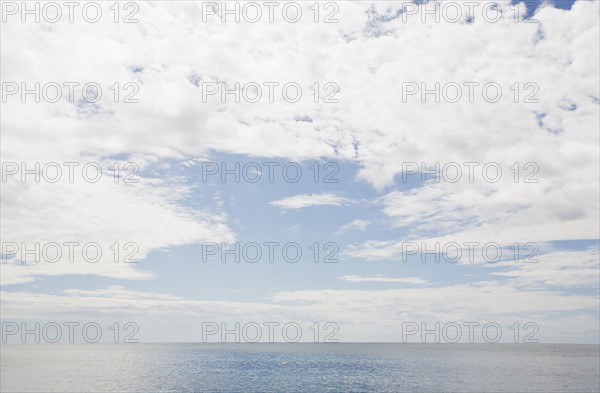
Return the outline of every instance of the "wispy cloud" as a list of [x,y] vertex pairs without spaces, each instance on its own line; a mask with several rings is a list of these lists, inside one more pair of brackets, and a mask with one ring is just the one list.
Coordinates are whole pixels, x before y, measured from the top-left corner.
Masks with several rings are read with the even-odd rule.
[[346,281],[355,283],[366,282],[376,282],[397,283],[420,284],[424,284],[429,281],[416,277],[387,277],[380,275],[365,276],[357,275],[338,276],[339,279]]
[[336,234],[341,234],[354,230],[359,230],[364,231],[366,228],[370,223],[370,221],[358,219],[354,220],[348,224],[344,225],[340,227]]
[[351,201],[348,199],[332,193],[321,193],[319,194],[302,194],[270,202],[269,204],[284,209],[299,209],[312,206],[327,205],[331,205],[338,206]]

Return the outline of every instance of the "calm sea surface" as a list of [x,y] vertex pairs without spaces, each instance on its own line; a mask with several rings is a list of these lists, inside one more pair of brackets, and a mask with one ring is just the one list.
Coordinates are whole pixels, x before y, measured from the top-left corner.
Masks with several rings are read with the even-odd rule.
[[438,392],[599,392],[600,347],[596,345],[508,344],[211,344],[181,344],[1,345],[1,392],[218,392]]

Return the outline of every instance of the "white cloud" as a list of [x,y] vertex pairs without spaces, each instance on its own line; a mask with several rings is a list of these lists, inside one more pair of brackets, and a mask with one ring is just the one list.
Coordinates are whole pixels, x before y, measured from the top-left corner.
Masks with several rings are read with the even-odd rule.
[[[96,81],[105,88],[98,106],[76,105],[63,100],[55,104],[22,104],[19,99],[3,104],[1,153],[4,161],[98,161],[120,154],[144,167],[169,159],[189,164],[212,151],[296,160],[325,158],[352,161],[361,166],[357,178],[387,193],[379,201],[391,226],[409,230],[406,239],[372,240],[356,247],[355,255],[366,259],[397,258],[401,240],[436,242],[494,241],[501,243],[599,238],[599,51],[598,1],[576,1],[570,12],[544,5],[535,16],[541,23],[515,23],[509,11],[494,25],[478,19],[471,24],[421,23],[418,16],[407,21],[378,17],[394,15],[401,2],[340,2],[339,24],[245,24],[199,23],[199,2],[140,3],[139,24],[117,25],[109,18],[98,24],[72,23],[2,23],[2,81]],[[151,293],[130,293],[114,287],[104,291],[70,291],[59,295],[2,292],[3,315],[33,315],[49,310],[77,312],[111,309],[166,312],[244,310],[249,318],[258,314],[283,318],[295,313],[317,320],[338,319],[352,325],[365,320],[391,332],[405,318],[482,319],[517,313],[541,313],[540,320],[551,320],[551,313],[597,309],[597,297],[520,289],[519,285],[591,285],[584,277],[595,269],[590,257],[567,255],[547,256],[547,263],[497,272],[512,284],[460,285],[431,289],[414,288],[385,291],[300,291],[279,293],[272,298],[283,306],[226,302],[204,302]],[[68,185],[2,183],[2,240],[19,242],[56,241],[139,242],[142,257],[153,251],[203,241],[231,241],[235,236],[227,225],[227,214],[205,200],[194,210],[185,204],[186,189],[179,183],[146,178],[136,187],[109,183]],[[499,183],[429,183],[412,191],[389,189],[405,162],[474,162],[498,162],[505,170],[515,163],[537,162],[539,184],[514,183],[508,170]],[[193,74],[205,81],[301,83],[306,98],[295,105],[282,101],[253,104],[211,101],[203,104],[200,89],[189,81]],[[493,105],[479,98],[475,102],[441,103],[402,102],[401,85],[405,82],[498,82],[503,87],[503,100]],[[107,261],[94,265],[67,264],[1,267],[3,283],[19,283],[54,274],[88,274],[133,279],[150,278],[152,273]],[[297,195],[270,203],[285,209],[349,203],[346,198],[330,193]],[[114,104],[108,86],[133,80],[139,83],[138,104]],[[340,86],[339,104],[315,103],[307,87],[330,80]],[[514,103],[509,86],[534,82],[539,86],[538,103]],[[570,335],[589,329],[589,319],[578,317],[588,327],[576,326]],[[578,268],[561,270],[559,261],[572,261]],[[358,336],[374,329],[366,325],[356,331]],[[141,66],[144,72],[132,74],[129,66]],[[312,122],[292,120],[309,116]],[[102,56],[88,55],[91,48]],[[294,302],[310,305],[293,307]]]
[[421,278],[415,277],[406,277],[402,278],[398,277],[387,277],[380,275],[365,276],[355,275],[349,275],[345,276],[337,277],[342,280],[355,283],[366,282],[374,282],[397,283],[420,284],[426,284],[428,281]]
[[269,202],[270,205],[285,209],[300,209],[313,206],[326,205],[332,205],[337,206],[350,202],[347,198],[342,197],[332,193],[322,193],[318,194],[304,194]]
[[337,235],[342,234],[353,230],[357,230],[364,231],[369,224],[372,222],[365,220],[360,219],[356,219],[351,222],[347,224],[340,227],[336,233]]
[[[34,280],[44,275],[91,274],[115,278],[136,279],[151,279],[154,274],[137,269],[143,268],[144,260],[150,252],[164,250],[172,246],[191,244],[203,241],[232,241],[235,237],[226,224],[227,217],[219,207],[207,202],[205,210],[186,206],[188,187],[170,181],[139,177],[138,184],[115,183],[111,177],[103,176],[98,183],[90,183],[77,179],[71,184],[66,176],[57,183],[39,182],[20,182],[17,177],[2,184],[2,216],[1,235],[4,248],[9,243],[17,243],[18,250],[15,256],[7,255],[8,263],[0,265],[2,285],[15,284]],[[102,253],[101,258],[93,263],[84,261],[83,245],[97,243]],[[41,261],[35,264],[31,255],[27,263],[21,263],[20,258],[24,249],[33,250],[37,242]],[[51,243],[59,243],[61,255],[55,262],[47,262],[54,258],[54,248],[48,250],[45,257],[44,246]],[[71,253],[64,242],[79,242]],[[140,263],[123,263],[126,257],[131,256]],[[120,253],[117,257],[112,247],[119,242]],[[73,255],[73,261],[69,262],[69,254]],[[88,254],[95,255],[93,248]],[[126,243],[133,244],[125,248]]]
[[496,265],[485,265],[491,268],[505,268],[501,271],[491,273],[495,275],[510,278],[513,283],[522,287],[533,288],[560,287],[580,288],[585,287],[596,288],[600,287],[600,253],[597,247],[592,249],[573,251],[556,251],[534,257],[539,261],[535,263],[522,263],[506,262]]
[[[597,310],[597,297],[540,290],[519,289],[515,286],[486,282],[441,287],[411,288],[380,290],[303,290],[278,292],[262,302],[244,302],[188,299],[163,293],[134,291],[118,286],[92,290],[71,289],[56,293],[2,292],[2,313],[4,320],[70,320],[86,321],[105,319],[112,321],[127,319],[138,323],[146,336],[166,341],[200,340],[200,323],[210,321],[233,323],[277,321],[281,324],[294,321],[308,327],[316,321],[337,323],[340,329],[338,338],[343,341],[400,341],[401,322],[426,322],[430,326],[437,321],[441,323],[474,321],[482,324],[497,321],[505,330],[516,321],[537,323],[541,329],[538,338],[544,342],[555,340],[570,342],[598,339],[598,322],[590,316]],[[567,323],[555,314],[568,311],[574,315],[571,320],[578,323]],[[165,329],[153,329],[157,323]],[[513,338],[508,335],[504,339],[509,341]]]
[[[495,24],[479,18],[472,23],[421,23],[419,18],[390,18],[403,4],[396,2],[342,2],[337,23],[268,24],[222,23],[216,18],[199,25],[200,4],[141,3],[139,18],[143,22],[116,29],[114,23],[88,24],[55,24],[50,31],[42,24],[5,23],[3,36],[19,37],[2,42],[2,63],[5,80],[52,81],[95,80],[103,85],[134,80],[140,83],[139,104],[114,104],[107,93],[100,103],[100,112],[81,114],[82,109],[64,100],[56,104],[28,104],[12,101],[5,105],[2,154],[5,159],[77,158],[81,155],[104,156],[123,153],[152,160],[171,158],[185,162],[213,151],[289,159],[326,158],[356,161],[360,166],[358,178],[382,190],[391,185],[395,176],[402,172],[402,162],[497,162],[506,170],[514,163],[538,162],[540,184],[506,184],[512,175],[505,172],[502,183],[490,184],[429,185],[415,191],[390,193],[384,201],[394,226],[408,225],[422,231],[435,229],[445,234],[469,224],[486,226],[490,236],[514,231],[513,237],[535,234],[537,239],[598,238],[598,121],[597,88],[599,84],[597,2],[579,1],[569,11],[543,6],[535,16],[540,23],[516,23],[510,10]],[[200,89],[189,81],[194,74],[202,81],[250,82],[295,81],[304,86],[305,94],[314,82],[335,81],[340,87],[339,104],[314,103],[311,96],[293,105],[280,99],[273,103],[202,102]],[[418,100],[401,102],[401,84],[405,82],[498,82],[503,88],[503,100],[493,105],[478,97],[475,102],[421,104]],[[510,86],[534,81],[539,86],[538,103],[514,103]],[[103,61],[82,55],[90,46],[104,50]],[[232,48],[246,57],[244,63],[231,56]],[[299,198],[288,201],[290,206],[307,204]],[[143,67],[142,73],[131,73],[129,66]],[[312,122],[299,122],[290,119],[309,116]],[[72,37],[67,47],[59,37]],[[327,203],[343,203],[338,198]],[[178,37],[189,37],[183,44]],[[259,41],[263,50],[254,48]],[[539,127],[538,115],[544,115]]]

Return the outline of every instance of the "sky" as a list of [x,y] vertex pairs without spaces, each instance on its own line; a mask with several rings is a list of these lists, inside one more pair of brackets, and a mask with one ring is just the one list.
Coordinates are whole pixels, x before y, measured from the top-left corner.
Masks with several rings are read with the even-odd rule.
[[[416,4],[386,1],[320,2],[317,16],[312,2],[297,2],[303,17],[291,24],[276,7],[270,23],[266,5],[257,5],[263,14],[257,22],[212,13],[210,2],[120,2],[117,15],[110,3],[98,2],[103,14],[93,24],[76,9],[70,23],[65,8],[57,22],[53,10],[23,19],[18,2],[3,2],[1,31],[2,127],[0,314],[3,323],[98,322],[106,331],[114,323],[136,322],[139,341],[202,341],[206,324],[299,323],[304,341],[313,339],[312,324],[335,323],[338,341],[401,342],[406,324],[497,323],[503,330],[502,341],[513,342],[514,324],[535,324],[539,342],[598,343],[600,332],[599,168],[600,164],[599,2],[578,0],[532,4],[478,2],[472,16],[464,2],[454,2],[462,12],[455,20],[447,2],[437,2],[440,16],[429,13],[436,1]],[[40,262],[22,253],[40,244]],[[68,242],[78,242],[69,261]],[[81,87],[87,83],[94,84],[85,96]],[[97,245],[83,255],[82,247]]]

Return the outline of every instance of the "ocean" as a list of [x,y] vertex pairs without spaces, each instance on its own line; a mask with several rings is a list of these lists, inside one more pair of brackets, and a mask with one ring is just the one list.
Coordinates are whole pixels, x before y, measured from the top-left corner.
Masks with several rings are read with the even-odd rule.
[[596,345],[540,344],[293,344],[263,344],[151,343],[145,344],[49,344],[1,345],[1,392],[312,392],[598,392],[600,388],[600,347]]

